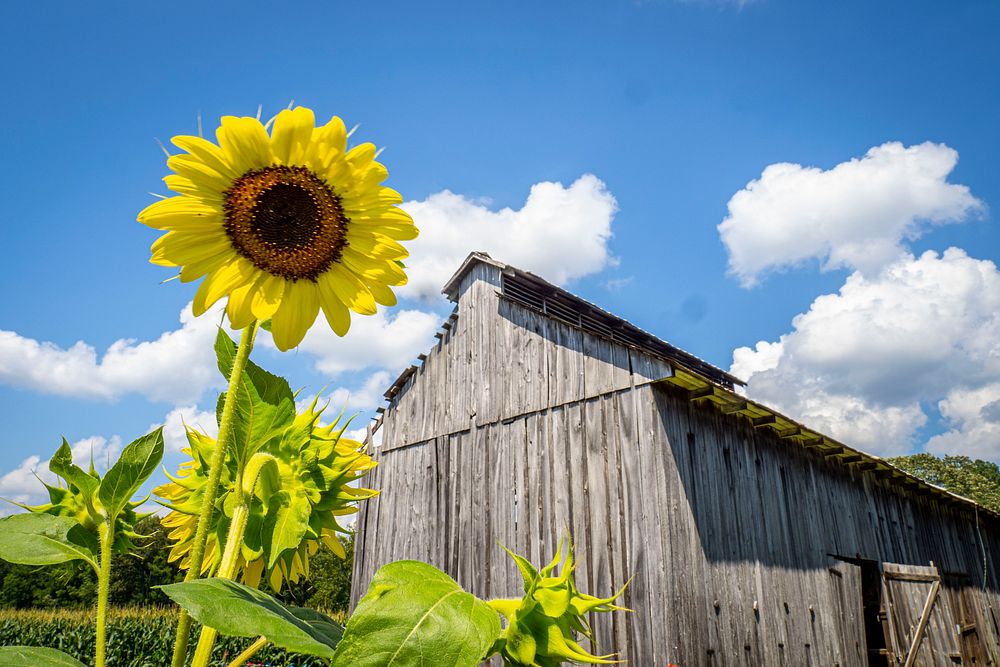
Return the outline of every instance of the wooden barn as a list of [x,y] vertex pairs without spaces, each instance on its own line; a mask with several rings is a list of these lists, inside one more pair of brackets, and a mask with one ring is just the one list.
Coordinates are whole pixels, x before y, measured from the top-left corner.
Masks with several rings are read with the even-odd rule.
[[636,612],[601,616],[595,626],[598,653],[617,650],[633,665],[861,666],[866,665],[1000,665],[1000,516],[815,431],[739,394],[740,380],[536,276],[474,252],[443,289],[456,306],[433,347],[386,392],[388,403],[375,427],[383,431],[371,484],[384,492],[364,505],[358,520],[354,577],[355,602],[381,564],[410,557],[439,566],[480,598],[521,595],[521,577],[497,541],[537,562],[549,560],[565,531],[571,531],[581,563],[576,576],[581,590],[606,595],[632,579],[623,601]]

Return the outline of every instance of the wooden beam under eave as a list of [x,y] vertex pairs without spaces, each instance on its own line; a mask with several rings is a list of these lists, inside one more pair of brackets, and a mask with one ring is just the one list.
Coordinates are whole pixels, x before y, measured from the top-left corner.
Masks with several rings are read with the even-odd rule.
[[754,428],[758,428],[762,426],[776,424],[776,416],[772,414],[756,417],[752,417],[750,421]]
[[827,457],[837,456],[841,454],[845,451],[844,447],[840,446],[835,446],[829,449],[820,452]]
[[720,411],[724,414],[728,414],[737,413],[746,410],[748,407],[748,403],[745,401],[740,401],[736,403],[730,403],[720,406]]
[[848,456],[845,456],[840,459],[841,463],[848,464],[855,463],[861,461],[864,457],[859,454],[853,454]]
[[692,401],[713,396],[715,393],[715,388],[711,384],[706,386],[687,391],[688,400]]
[[803,447],[810,448],[815,448],[823,446],[825,442],[825,438],[821,436],[816,437],[806,438],[800,441],[800,443]]
[[860,471],[865,471],[875,469],[878,465],[878,463],[871,461],[867,461],[861,463],[856,466],[856,469]]
[[793,437],[800,436],[802,432],[800,427],[793,427],[793,428],[776,431],[778,437],[783,438],[789,438]]

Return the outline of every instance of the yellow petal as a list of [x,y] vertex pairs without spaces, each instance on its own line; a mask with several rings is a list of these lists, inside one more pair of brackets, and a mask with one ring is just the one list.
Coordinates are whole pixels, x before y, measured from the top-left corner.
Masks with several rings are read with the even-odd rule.
[[175,196],[152,203],[140,212],[137,218],[139,222],[156,229],[169,229],[179,223],[185,223],[193,219],[219,219],[222,214],[222,208],[214,202],[186,196]]
[[377,311],[375,301],[368,289],[354,273],[340,265],[334,263],[324,276],[328,279],[330,287],[342,303],[359,314],[372,315]]
[[277,162],[290,165],[303,163],[308,146],[312,135],[315,122],[314,114],[309,108],[298,107],[292,110],[282,110],[275,119],[272,131],[271,144],[271,151],[274,158]]
[[201,188],[210,190],[222,194],[231,187],[232,179],[220,173],[197,158],[190,155],[173,155],[167,160],[168,167],[181,176],[189,179]]
[[282,587],[283,579],[281,568],[281,562],[273,568],[269,574],[269,583],[271,587],[276,593],[280,593]]
[[275,344],[279,350],[285,351],[298,345],[317,316],[319,308],[318,287],[309,280],[299,280],[292,282],[286,283],[285,292],[280,305],[272,317],[272,334]]
[[377,151],[375,145],[369,142],[365,142],[353,148],[345,154],[345,159],[355,173],[364,172],[374,160]]
[[331,282],[335,279],[327,273],[317,279],[320,290],[320,302],[325,317],[332,330],[339,336],[345,336],[350,326],[350,312],[333,290]]
[[332,532],[324,529],[322,539],[323,543],[337,556],[342,559],[346,559],[346,552],[338,537]]
[[184,266],[218,256],[232,256],[232,250],[227,240],[207,239],[192,243],[188,240],[173,240],[167,239],[167,243],[157,246],[163,238],[153,245],[152,254],[150,261],[155,264],[173,266]]
[[232,260],[233,256],[231,250],[226,251],[197,261],[190,261],[182,266],[180,274],[180,281],[184,283],[190,282],[196,280],[213,271]]
[[271,318],[280,305],[287,281],[279,276],[262,272],[255,284],[251,308],[256,318],[261,321]]
[[189,178],[175,174],[171,174],[163,178],[163,180],[169,189],[183,195],[187,195],[205,200],[211,202],[222,202],[222,193],[215,189],[206,186],[201,182],[194,181]]
[[171,231],[161,236],[152,244],[151,249],[153,254],[164,251],[175,254],[181,251],[200,248],[222,244],[229,246],[229,238],[223,233],[209,228],[193,232],[185,232]]
[[342,252],[342,264],[348,269],[365,280],[377,280],[386,284],[397,286],[406,284],[407,278],[402,268],[396,262],[375,260],[353,250],[348,246]]
[[333,116],[329,122],[316,130],[315,138],[317,142],[325,146],[327,149],[342,153],[346,150],[346,128],[344,122],[338,116]]
[[264,127],[256,118],[224,116],[216,133],[219,144],[231,169],[236,173],[242,175],[248,171],[265,167],[272,163],[270,152],[270,140]]
[[226,308],[231,324],[234,329],[242,329],[248,326],[255,318],[251,308],[253,299],[252,291],[254,287],[253,281],[248,283],[235,289],[230,292]]
[[373,258],[389,260],[405,259],[409,254],[407,250],[397,242],[387,236],[371,231],[365,231],[355,227],[349,229],[347,235],[348,245],[358,252]]
[[243,583],[250,588],[257,588],[259,585],[263,571],[263,558],[260,558],[249,563],[245,566],[243,574]]
[[374,282],[365,281],[366,285],[377,303],[387,307],[392,307],[396,305],[397,301],[396,296],[390,288],[378,282]]
[[220,174],[233,180],[241,174],[234,171],[227,162],[223,151],[219,146],[201,137],[185,135],[181,135],[171,138],[172,143]]
[[199,287],[193,301],[193,311],[196,316],[200,316],[220,298],[246,282],[254,275],[255,267],[246,260],[240,257],[208,275]]

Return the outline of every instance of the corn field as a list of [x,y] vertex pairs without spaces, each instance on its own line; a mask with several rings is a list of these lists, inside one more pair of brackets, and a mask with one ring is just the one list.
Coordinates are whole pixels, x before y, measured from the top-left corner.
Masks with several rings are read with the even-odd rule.
[[[95,634],[94,620],[92,610],[24,610],[0,609],[0,645],[26,645],[50,647],[64,651],[88,665],[93,665]],[[108,664],[118,667],[161,667],[170,663],[173,647],[177,612],[169,608],[140,607],[113,609],[109,620],[108,651]],[[323,659],[294,654],[272,647],[266,647],[247,664],[280,667],[317,667],[328,664]],[[225,637],[217,641],[213,655],[212,667],[223,665],[252,642],[249,638]],[[346,622],[345,614],[333,615],[338,622]],[[195,637],[199,629],[196,623],[193,633]]]

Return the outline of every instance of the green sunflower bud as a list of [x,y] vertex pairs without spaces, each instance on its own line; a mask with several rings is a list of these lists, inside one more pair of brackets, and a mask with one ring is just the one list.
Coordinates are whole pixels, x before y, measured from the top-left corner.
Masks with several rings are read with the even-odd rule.
[[493,650],[500,654],[505,665],[512,667],[555,667],[566,662],[594,664],[613,664],[621,661],[614,659],[617,654],[593,655],[577,643],[577,636],[583,636],[593,642],[593,632],[585,617],[588,612],[631,611],[613,603],[624,592],[625,587],[609,598],[599,598],[578,592],[573,575],[575,568],[571,541],[567,541],[567,549],[563,557],[562,541],[553,560],[539,571],[526,559],[503,547],[515,561],[524,580],[525,596],[520,599],[505,599],[489,601],[490,606],[507,619],[507,625]]
[[[91,462],[87,472],[72,462],[72,451],[65,437],[50,461],[49,469],[57,478],[57,486],[42,482],[49,495],[49,503],[34,506],[19,505],[34,513],[42,513],[73,518],[85,531],[78,534],[79,538],[87,542],[87,546],[96,554],[98,550],[98,525],[108,520],[108,513],[98,496],[102,479]],[[134,532],[136,522],[149,514],[137,514],[135,510],[145,499],[135,502],[126,502],[115,518],[113,550],[117,553],[128,553],[137,547],[132,540],[145,537]]]

